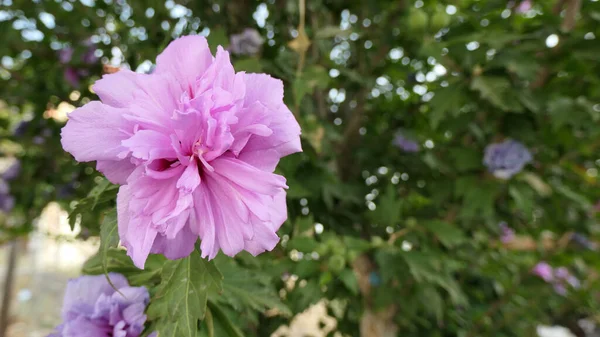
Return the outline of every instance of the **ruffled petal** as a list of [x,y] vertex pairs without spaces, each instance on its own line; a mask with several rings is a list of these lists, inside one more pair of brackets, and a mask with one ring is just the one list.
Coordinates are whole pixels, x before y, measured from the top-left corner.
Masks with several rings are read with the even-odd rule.
[[246,91],[246,95],[244,99],[244,106],[249,107],[258,102],[265,106],[269,110],[271,121],[269,127],[273,132],[271,136],[267,137],[252,137],[248,142],[243,151],[256,151],[272,149],[276,150],[282,157],[297,152],[301,152],[300,136],[301,132],[300,127],[292,113],[283,102],[283,84],[281,81],[264,74],[245,74]]
[[120,144],[123,140],[129,138],[133,132],[133,126],[128,124],[122,117],[124,110],[106,105],[96,101],[93,101],[75,110],[69,114],[69,119],[66,125],[61,132],[61,141],[63,148],[74,156],[77,161],[82,162],[101,160],[106,160],[117,161],[123,159],[121,155],[126,149]]
[[171,42],[161,54],[157,57],[155,74],[168,73],[174,75],[179,85],[182,92],[186,91],[193,95],[193,90],[197,78],[203,75],[211,64],[213,59],[206,38],[196,35],[192,35],[179,38]]
[[117,197],[118,227],[119,233],[122,243],[127,249],[127,253],[138,268],[143,269],[146,260],[152,247],[157,234],[157,230],[150,226],[150,218],[147,216],[140,216],[132,217],[130,209],[130,204],[133,194],[129,185],[124,185],[120,187]]
[[[80,314],[87,314],[91,316],[93,314],[97,299],[102,295],[109,296],[115,292],[114,288],[109,284],[105,276],[92,276],[86,275],[69,281],[67,285],[63,302],[62,314],[63,319],[67,320],[70,312],[76,312]],[[119,288],[128,286],[127,280],[123,275],[115,273],[109,273],[108,276],[115,287]]]
[[129,176],[133,171],[135,169],[135,165],[131,163],[129,159],[124,159],[119,161],[109,160],[103,160],[97,161],[96,169],[105,175],[108,180],[114,184],[125,184]]

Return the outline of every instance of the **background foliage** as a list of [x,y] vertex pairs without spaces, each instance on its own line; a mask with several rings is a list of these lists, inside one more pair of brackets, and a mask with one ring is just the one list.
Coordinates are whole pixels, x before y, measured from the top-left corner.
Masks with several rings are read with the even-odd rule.
[[[532,336],[537,323],[562,323],[582,335],[576,320],[586,317],[599,321],[600,257],[592,241],[600,235],[598,220],[600,124],[600,43],[600,2],[593,0],[538,1],[527,11],[517,11],[518,3],[499,0],[365,1],[317,0],[246,1],[0,0],[0,153],[21,160],[21,173],[9,186],[17,201],[14,210],[0,216],[2,242],[33,231],[36,217],[49,201],[58,200],[82,227],[82,237],[102,235],[101,251],[83,266],[83,273],[122,272],[135,285],[146,285],[152,293],[148,331],[159,330],[162,336],[265,336],[323,297],[342,334],[354,336],[378,336],[384,334],[366,328],[376,326],[406,336]],[[88,165],[76,164],[61,148],[59,135],[66,111],[96,98],[89,86],[113,66],[149,72],[156,55],[175,37],[188,34],[206,34],[212,47],[229,44],[229,36],[249,27],[257,29],[266,41],[259,54],[233,57],[236,70],[266,72],[285,81],[285,100],[302,125],[304,152],[283,159],[278,169],[288,180],[289,219],[280,230],[281,244],[272,252],[254,258],[243,253],[233,259],[222,256],[210,263],[195,256],[172,262],[152,255],[145,270],[137,270],[117,244],[113,208],[117,190]],[[510,180],[498,180],[482,164],[485,145],[507,138],[517,139],[532,151],[534,162]],[[529,271],[540,260],[567,267],[583,284],[562,296]],[[398,132],[420,144],[418,152],[406,152],[392,144]],[[517,238],[509,244],[499,242],[501,220],[517,231]],[[69,63],[61,62],[59,51],[69,47],[75,51]],[[89,63],[83,56],[91,50],[99,58]]]

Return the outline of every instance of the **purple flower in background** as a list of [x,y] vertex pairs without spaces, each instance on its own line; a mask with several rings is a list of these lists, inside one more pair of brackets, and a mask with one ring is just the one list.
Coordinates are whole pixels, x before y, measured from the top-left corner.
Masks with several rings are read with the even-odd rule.
[[548,282],[552,282],[554,278],[554,274],[553,269],[549,264],[543,261],[541,262],[540,262],[532,269],[532,273],[543,279],[544,281]]
[[0,179],[0,211],[3,212],[10,212],[13,208],[15,204],[15,202],[14,197],[9,194],[10,190],[8,185],[4,180]]
[[8,181],[13,179],[17,177],[19,175],[21,167],[20,161],[15,159],[9,167],[5,170],[4,171],[1,176],[3,179]]
[[554,289],[557,294],[564,296],[566,295],[567,291],[566,287],[563,284],[559,283],[554,283],[553,286]]
[[495,177],[503,179],[508,179],[522,170],[526,164],[532,161],[532,156],[528,149],[521,143],[513,140],[508,139],[501,143],[497,143],[489,144],[486,148],[483,163]]
[[72,86],[74,87],[78,87],[79,85],[79,80],[80,78],[78,72],[75,68],[71,67],[66,67],[64,70],[64,77],[67,82]]
[[230,45],[229,49],[233,54],[240,55],[253,55],[257,54],[260,50],[264,42],[264,39],[256,29],[250,28],[246,28],[243,32],[239,34],[235,34],[231,35],[230,40]]
[[110,284],[105,275],[85,276],[70,280],[67,286],[63,302],[62,315],[63,323],[57,327],[54,333],[47,337],[137,337],[141,335],[146,319],[144,312],[149,300],[148,290],[144,287],[131,287],[123,275],[115,273],[108,273],[110,279],[117,291]]
[[522,0],[517,7],[516,10],[517,13],[523,13],[527,12],[532,9],[533,5],[531,0]]
[[401,134],[397,134],[392,143],[397,147],[406,152],[417,152],[421,149],[418,143],[412,140],[408,139]]
[[67,46],[59,51],[58,53],[59,61],[60,63],[65,64],[69,63],[72,59],[73,53],[74,55],[74,50],[70,47]]
[[14,136],[19,137],[24,136],[31,123],[30,121],[21,121],[17,126],[13,132]]
[[514,240],[515,236],[515,231],[507,225],[507,223],[503,221],[499,223],[500,228],[502,233],[500,238],[501,242],[506,243],[510,242],[510,241]]
[[567,283],[573,287],[574,288],[579,288],[581,284],[580,283],[579,279],[572,275],[566,267],[560,267],[555,270],[554,275],[557,281],[563,281]]
[[83,55],[82,56],[82,62],[85,64],[93,64],[97,62],[98,58],[95,54],[96,48],[95,44],[89,39],[85,40],[87,41],[84,41],[83,45],[87,47],[87,48]]

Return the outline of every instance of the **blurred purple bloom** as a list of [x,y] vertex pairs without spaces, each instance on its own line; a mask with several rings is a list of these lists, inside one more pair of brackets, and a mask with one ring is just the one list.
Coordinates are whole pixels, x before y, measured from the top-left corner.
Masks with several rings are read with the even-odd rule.
[[565,296],[567,292],[567,290],[565,286],[563,284],[559,283],[554,283],[553,286],[554,289],[556,293],[557,293],[560,295]]
[[555,271],[554,275],[557,281],[563,281],[567,283],[573,287],[574,288],[579,288],[581,284],[580,283],[579,279],[572,275],[566,267],[560,267],[555,270]]
[[126,337],[137,337],[141,335],[146,319],[144,312],[149,300],[149,294],[147,289],[143,287],[131,287],[123,275],[115,273],[108,273],[110,279],[118,292],[110,285],[105,275],[83,276],[69,281],[65,294],[62,311],[63,323],[56,328],[56,332],[47,336],[50,337]]
[[544,281],[549,282],[553,281],[554,277],[553,268],[547,263],[543,261],[541,262],[540,262],[532,269],[532,273],[537,276],[543,279]]
[[12,165],[7,168],[2,174],[2,178],[7,181],[11,180],[15,178],[19,175],[21,167],[20,161],[19,160],[15,160],[12,164]]
[[34,144],[40,145],[45,143],[45,141],[44,137],[39,136],[35,136],[32,140]]
[[502,233],[500,238],[501,242],[506,243],[510,242],[510,241],[514,240],[515,236],[515,231],[507,225],[507,223],[503,221],[499,225]]
[[557,279],[559,279],[563,280],[570,276],[570,273],[567,268],[564,267],[560,267],[555,269],[554,274]]
[[14,197],[9,194],[10,190],[8,185],[4,180],[0,179],[0,211],[4,212],[8,212],[12,210],[15,204],[15,202]]
[[97,62],[98,58],[95,54],[96,48],[95,44],[88,39],[83,43],[86,47],[87,45],[87,50],[85,52],[82,56],[82,62],[85,64],[93,64]]
[[577,244],[587,249],[593,250],[594,251],[598,249],[598,247],[596,243],[588,239],[584,234],[579,233],[575,233],[571,236],[571,240]]
[[26,132],[28,128],[31,123],[30,121],[21,121],[17,126],[14,131],[14,136],[18,137],[23,136]]
[[264,42],[264,39],[256,29],[250,28],[246,28],[243,32],[239,34],[235,34],[231,35],[230,40],[230,45],[229,49],[233,54],[242,55],[253,55],[257,54],[260,50]]
[[65,79],[70,85],[74,87],[78,87],[79,85],[79,75],[76,69],[71,67],[66,67],[64,70],[64,75]]
[[402,134],[398,134],[394,139],[392,144],[406,152],[417,152],[421,149],[418,143],[412,140],[405,138]]
[[521,143],[513,140],[508,139],[501,143],[493,143],[488,145],[485,150],[484,160],[483,163],[495,177],[503,179],[508,179],[522,170],[526,164],[532,161],[532,156],[528,149]]
[[72,59],[73,53],[74,55],[74,50],[70,47],[65,47],[58,52],[59,62],[63,64],[65,64],[69,63]]
[[522,0],[517,7],[516,10],[517,13],[523,13],[527,12],[532,9],[533,5],[531,0]]

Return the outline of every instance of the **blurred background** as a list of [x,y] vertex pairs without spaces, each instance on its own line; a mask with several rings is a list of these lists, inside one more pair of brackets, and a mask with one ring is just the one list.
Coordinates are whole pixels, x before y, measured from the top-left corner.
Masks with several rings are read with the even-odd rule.
[[60,130],[72,110],[97,98],[90,86],[103,75],[125,68],[144,73],[153,72],[155,56],[173,39],[188,34],[206,35],[213,52],[218,44],[230,51],[236,71],[265,72],[284,81],[286,102],[301,124],[304,152],[283,159],[277,171],[288,179],[288,220],[279,232],[282,241],[274,251],[253,259],[242,254],[238,259],[261,275],[261,289],[268,289],[289,311],[288,315],[275,314],[256,304],[251,312],[232,306],[224,312],[246,335],[283,337],[328,336],[600,336],[600,181],[600,42],[600,2],[596,0],[379,0],[363,1],[329,0],[207,1],[177,0],[0,0],[0,275],[3,288],[0,336],[46,336],[60,321],[60,308],[66,280],[80,274],[85,261],[97,252],[99,227],[105,211],[114,206],[116,190],[94,170],[94,164],[77,164],[61,149]]

